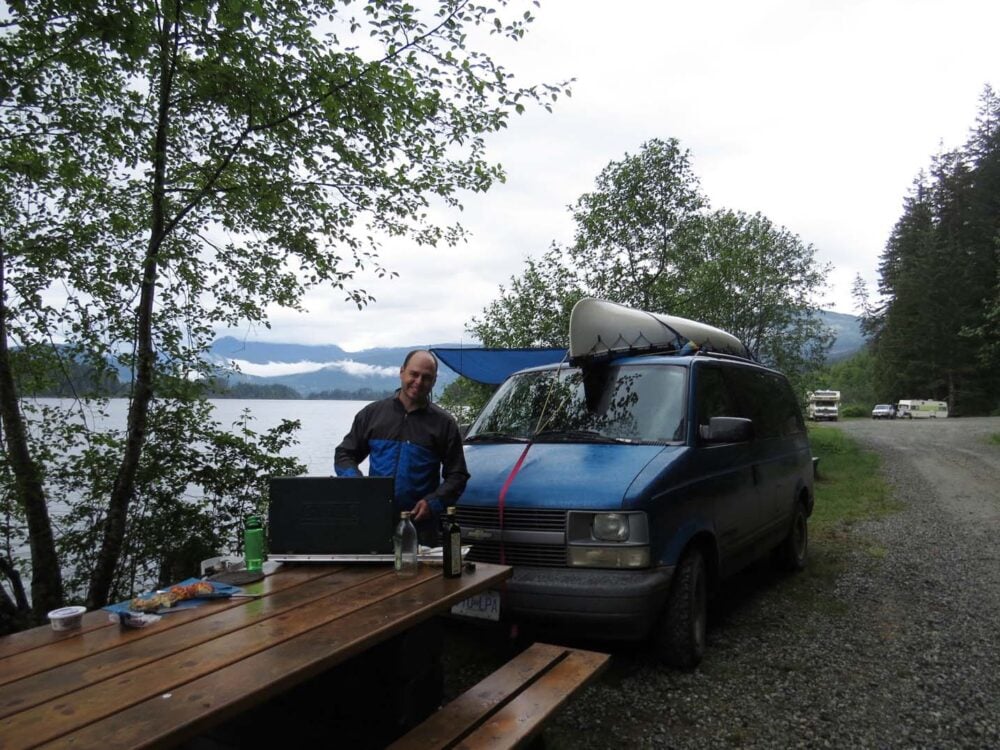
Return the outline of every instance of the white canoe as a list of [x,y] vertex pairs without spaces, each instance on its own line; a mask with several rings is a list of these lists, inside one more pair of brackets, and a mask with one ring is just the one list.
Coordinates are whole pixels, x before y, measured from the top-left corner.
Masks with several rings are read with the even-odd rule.
[[577,302],[570,315],[570,358],[600,357],[657,350],[680,350],[688,344],[691,351],[698,349],[748,357],[748,351],[742,342],[731,334],[715,327],[680,317],[642,311],[611,302],[592,298],[585,298]]

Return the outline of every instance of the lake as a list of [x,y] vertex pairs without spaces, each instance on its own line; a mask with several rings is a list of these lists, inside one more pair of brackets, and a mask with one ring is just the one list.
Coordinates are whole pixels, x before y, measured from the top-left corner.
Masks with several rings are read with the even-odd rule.
[[[296,434],[298,444],[290,447],[287,454],[298,458],[307,468],[307,473],[313,475],[329,475],[333,473],[334,451],[350,428],[355,414],[369,401],[323,400],[263,400],[211,399],[215,418],[224,428],[230,426],[240,418],[244,409],[250,410],[252,420],[249,426],[254,432],[262,433],[279,424],[282,419],[299,420],[302,425]],[[123,428],[126,422],[128,399],[110,399],[106,425]],[[39,403],[68,405],[70,400],[54,399],[38,399]],[[367,468],[366,462],[361,468]]]
[[[329,475],[333,473],[334,450],[350,429],[354,416],[369,401],[321,400],[254,400],[216,399],[210,401],[214,408],[215,418],[224,426],[230,425],[240,417],[243,410],[248,409],[254,418],[250,428],[259,433],[278,425],[282,419],[299,420],[302,425],[296,434],[298,444],[290,447],[288,454],[297,457],[307,468],[307,475]],[[361,467],[367,469],[367,461]],[[125,401],[123,408],[128,409]]]

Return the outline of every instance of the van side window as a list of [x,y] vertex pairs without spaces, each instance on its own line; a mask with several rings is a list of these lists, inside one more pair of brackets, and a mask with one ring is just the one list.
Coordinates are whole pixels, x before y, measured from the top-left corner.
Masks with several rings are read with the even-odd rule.
[[775,380],[774,391],[776,395],[777,409],[780,414],[780,422],[781,434],[786,436],[805,432],[806,428],[802,413],[788,380],[778,375],[773,374],[769,376]]
[[704,437],[707,432],[711,418],[725,416],[739,416],[737,405],[727,384],[722,369],[718,367],[706,365],[700,365],[696,371],[696,415],[699,438]]
[[774,438],[797,433],[805,429],[801,415],[787,380],[776,373],[743,367],[732,367],[726,372],[740,403],[740,411],[739,415],[753,420],[755,435],[758,439]]

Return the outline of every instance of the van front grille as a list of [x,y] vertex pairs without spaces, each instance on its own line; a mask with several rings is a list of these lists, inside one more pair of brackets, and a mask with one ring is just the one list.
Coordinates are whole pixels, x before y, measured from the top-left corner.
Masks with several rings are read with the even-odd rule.
[[[565,547],[515,543],[507,543],[503,544],[503,564],[510,565],[542,566],[551,567],[564,567],[566,563],[566,554]],[[500,542],[477,542],[471,548],[466,558],[475,561],[501,564]]]
[[[512,508],[505,508],[503,516],[503,529],[508,530],[547,531],[565,532],[566,514],[565,510]],[[457,509],[458,521],[462,527],[496,529],[500,528],[498,507],[479,507],[459,505]]]
[[459,505],[457,511],[458,521],[464,538],[471,530],[484,530],[493,532],[491,539],[474,541],[467,560],[495,563],[501,563],[501,543],[498,536],[502,533],[503,563],[511,565],[566,567],[566,510],[510,508],[504,510],[502,532],[500,527],[499,510],[495,507],[484,508]]

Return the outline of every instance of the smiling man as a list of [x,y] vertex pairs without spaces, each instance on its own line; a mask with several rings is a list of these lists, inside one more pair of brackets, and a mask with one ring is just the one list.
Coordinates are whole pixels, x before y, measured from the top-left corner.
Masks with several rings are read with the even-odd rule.
[[464,489],[468,478],[460,431],[454,417],[430,401],[430,395],[437,378],[438,364],[436,357],[428,350],[414,350],[407,355],[400,370],[400,387],[394,396],[368,404],[356,415],[350,431],[335,450],[335,471],[338,476],[360,476],[359,463],[369,458],[369,475],[395,477],[395,512],[411,510],[423,543],[436,543],[437,520],[445,507],[454,504]]

